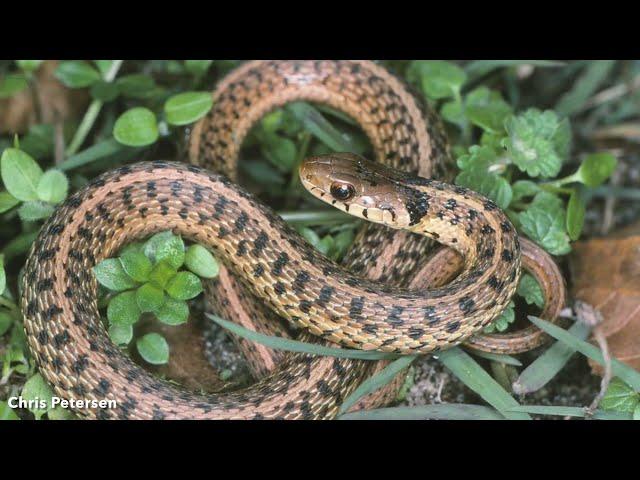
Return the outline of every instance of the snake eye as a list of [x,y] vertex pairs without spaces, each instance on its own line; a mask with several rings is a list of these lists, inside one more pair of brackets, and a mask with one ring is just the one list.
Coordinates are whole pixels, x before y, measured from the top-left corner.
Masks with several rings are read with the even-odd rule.
[[331,195],[337,200],[346,201],[353,197],[355,193],[355,189],[352,184],[335,182],[331,185],[330,190]]

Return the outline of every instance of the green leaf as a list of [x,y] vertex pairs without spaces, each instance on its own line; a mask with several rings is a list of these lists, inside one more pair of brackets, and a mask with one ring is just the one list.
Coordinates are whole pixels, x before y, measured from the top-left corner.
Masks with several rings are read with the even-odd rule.
[[617,167],[617,161],[616,157],[608,153],[595,153],[586,157],[579,168],[576,174],[576,178],[589,187],[597,187],[610,177]]
[[167,284],[166,291],[171,297],[177,300],[189,300],[195,297],[201,293],[203,289],[201,281],[197,276],[189,272],[178,272]]
[[21,202],[10,193],[2,191],[0,194],[0,213],[3,213],[13,208]]
[[515,358],[515,357],[504,354],[498,354],[476,350],[471,350],[470,353],[475,356],[483,358],[497,363],[501,363],[505,365],[509,365],[518,367],[522,367],[522,362]]
[[344,400],[339,411],[339,415],[347,412],[352,406],[356,404],[359,399],[370,393],[378,390],[393,380],[401,371],[410,366],[417,357],[416,355],[402,357],[389,364],[381,371],[362,382],[358,388],[348,397]]
[[475,89],[467,94],[465,101],[466,106],[465,111],[467,118],[475,125],[483,129],[492,133],[502,133],[504,130],[504,122],[513,112],[512,108],[501,96],[498,92],[491,90],[484,86]]
[[153,365],[160,365],[168,363],[169,353],[169,346],[164,337],[156,333],[149,333],[138,339],[136,343],[138,351],[145,361]]
[[633,420],[640,420],[640,404],[638,404],[635,409],[633,413]]
[[510,301],[508,305],[501,315],[494,320],[491,324],[484,328],[484,333],[492,333],[496,331],[500,332],[504,332],[515,320],[515,305],[513,301]]
[[186,252],[185,259],[185,265],[189,270],[203,278],[211,279],[217,277],[219,272],[219,267],[218,263],[214,257],[205,247],[196,244],[189,247]]
[[142,314],[137,302],[137,296],[135,291],[127,291],[114,296],[109,302],[107,310],[107,317],[111,324],[128,325],[132,325],[136,323]]
[[114,61],[112,60],[93,60],[93,61],[98,68],[98,69],[103,77],[106,76],[107,72],[111,69],[112,66]]
[[197,77],[204,75],[207,71],[213,62],[213,60],[184,60],[184,64],[187,71]]
[[482,76],[498,68],[510,67],[514,67],[522,65],[531,65],[537,67],[560,67],[566,65],[566,62],[543,60],[476,60],[468,63],[465,67],[466,71],[475,78]]
[[566,228],[570,238],[574,241],[580,237],[584,224],[586,212],[586,204],[583,193],[579,189],[575,189],[571,193],[567,207]]
[[101,80],[95,83],[91,86],[90,93],[93,98],[100,101],[105,102],[109,102],[115,100],[119,96],[120,92],[118,86],[114,83]]
[[165,103],[164,108],[166,119],[169,124],[180,126],[189,124],[194,122],[206,115],[214,104],[211,92],[183,92],[169,98]]
[[458,126],[459,128],[464,129],[467,124],[468,124],[467,119],[466,113],[463,105],[459,99],[454,99],[443,104],[440,113],[443,119],[449,122]]
[[122,94],[127,97],[143,99],[149,97],[153,94],[156,87],[154,79],[151,76],[143,74],[134,74],[123,76],[117,79],[115,83]]
[[137,285],[133,280],[125,271],[120,260],[116,258],[110,258],[102,261],[95,266],[93,270],[98,282],[110,290],[115,291],[121,291],[133,288]]
[[9,74],[0,79],[0,99],[10,97],[19,92],[27,88],[28,84],[26,77],[22,74]]
[[52,214],[55,209],[53,205],[39,201],[30,201],[22,204],[18,210],[19,217],[24,221],[36,221],[41,220],[47,218]]
[[18,420],[20,419],[16,413],[10,408],[7,401],[0,401],[0,421],[7,420]]
[[286,110],[292,113],[297,119],[301,121],[305,129],[333,151],[345,152],[363,153],[360,148],[347,138],[339,131],[313,106],[304,102],[294,102],[286,106]]
[[172,233],[171,231],[166,231],[155,234],[145,243],[144,254],[154,262],[160,262],[164,261],[176,269],[180,268],[183,264],[185,259],[185,250],[184,243],[181,237]]
[[37,186],[37,194],[40,200],[55,204],[62,202],[66,198],[68,191],[69,183],[65,174],[58,170],[53,169],[44,173],[40,179]]
[[29,409],[38,421],[48,410],[51,404],[51,399],[53,395],[53,392],[42,376],[38,373],[31,377],[24,385],[20,396],[26,401],[33,400],[41,400],[46,402],[47,408],[31,408]]
[[525,198],[529,197],[533,197],[541,191],[540,187],[534,182],[527,180],[520,180],[515,182],[512,186],[513,196],[512,201],[517,202]]
[[33,72],[37,70],[43,62],[43,60],[16,60],[16,63],[19,68],[24,71],[29,72]]
[[276,134],[272,134],[265,137],[262,146],[262,152],[272,165],[276,167],[282,172],[290,172],[293,168],[295,164],[297,156],[297,148],[294,142],[288,138]]
[[40,180],[43,175],[43,171],[33,158],[23,151],[13,148],[7,148],[4,151],[0,160],[0,170],[3,182],[7,190],[11,195],[19,200],[24,201],[38,200],[37,190],[37,186]]
[[157,318],[163,323],[170,325],[179,325],[185,323],[188,319],[189,313],[189,309],[188,305],[185,301],[175,300],[171,298],[167,298],[164,304],[156,313]]
[[[9,313],[0,310],[0,336],[4,335],[9,330],[13,323],[13,319]],[[2,277],[4,276],[2,268],[0,266],[0,288],[4,289],[2,283],[3,281]]]
[[530,109],[517,116],[513,116],[506,121],[505,126],[508,136],[504,143],[514,163],[531,177],[554,177],[558,175],[564,161],[568,157],[571,139],[571,133],[568,120],[560,120],[553,111],[542,112],[536,109]]
[[158,312],[165,302],[165,296],[163,290],[149,283],[146,283],[137,289],[136,294],[136,300],[139,307],[142,312]]
[[131,149],[119,143],[114,139],[109,139],[98,143],[69,158],[59,165],[58,166],[59,169],[65,171],[71,170],[103,158],[130,150],[135,153],[136,149]]
[[504,417],[496,410],[486,406],[459,404],[439,404],[437,405],[432,405],[408,407],[394,407],[369,410],[362,410],[341,415],[337,420],[504,420]]
[[[565,330],[549,322],[533,316],[528,316],[530,321],[550,335],[568,345],[599,364],[604,365],[604,359],[601,351],[594,346],[577,338]],[[615,359],[611,360],[612,371],[615,376],[619,377],[634,388],[636,391],[640,391],[640,373],[627,365]]]
[[462,155],[457,161],[458,166],[463,170],[456,178],[455,184],[466,187],[476,191],[486,196],[491,199],[503,209],[506,209],[510,205],[513,194],[511,187],[505,179],[494,173],[500,165],[500,160],[497,156],[496,152],[489,146],[472,146],[469,150],[468,154]]
[[407,73],[408,79],[414,83],[419,83],[422,87],[424,93],[427,97],[435,100],[457,96],[462,86],[466,81],[467,77],[466,73],[456,65],[449,62],[436,60],[417,60],[412,62],[408,68]]
[[149,276],[149,281],[160,288],[164,288],[167,284],[177,273],[177,269],[172,266],[166,261],[162,261],[155,265],[152,271]]
[[124,145],[135,147],[140,147],[149,145],[155,143],[159,137],[158,127],[155,115],[151,110],[143,107],[136,107],[125,112],[116,120],[113,131],[113,135],[117,141]]
[[470,388],[496,409],[508,419],[515,420],[527,420],[531,419],[529,415],[511,412],[510,409],[518,406],[516,400],[510,395],[481,367],[466,353],[457,346],[439,353],[438,358],[451,372]]
[[[557,341],[523,371],[517,380],[513,383],[512,388],[513,392],[518,395],[523,395],[537,391],[543,387],[557,375],[564,367],[571,357],[575,354],[576,350],[562,342]],[[590,327],[581,322],[577,322],[568,329],[569,333],[580,340],[585,340],[589,335],[591,331]]]
[[39,124],[30,127],[29,132],[20,140],[20,149],[24,152],[28,154],[36,160],[51,156],[54,148],[54,129],[52,124]]
[[108,332],[109,336],[113,343],[120,346],[127,345],[129,344],[133,337],[133,329],[132,325],[128,324],[121,324],[119,323],[110,325]]
[[625,413],[634,413],[640,401],[640,394],[622,380],[618,378],[613,378],[610,383],[606,393],[600,402],[599,406],[604,410],[610,410]]
[[153,267],[151,261],[140,251],[129,250],[123,253],[120,257],[120,261],[125,272],[134,280],[138,282],[146,282],[149,278]]
[[518,217],[523,233],[550,253],[554,255],[562,255],[568,253],[571,249],[569,242],[569,237],[565,231],[566,219],[566,214],[564,210],[562,200],[556,196],[547,192],[541,192],[537,194],[529,208],[525,211],[520,213]]
[[530,305],[534,304],[540,308],[544,308],[544,294],[537,280],[529,273],[524,273],[519,282],[516,293],[525,299],[526,303]]
[[6,287],[6,275],[4,267],[4,255],[0,253],[0,295],[2,295],[3,294]]
[[[582,407],[546,406],[520,405],[520,406],[512,408],[511,411],[518,412],[525,412],[533,414],[546,415],[554,415],[566,417],[573,417],[584,418],[587,414],[586,409]],[[617,412],[609,412],[601,410],[596,410],[591,418],[598,420],[631,420],[631,415]]]
[[354,349],[328,347],[316,344],[312,344],[290,339],[265,335],[245,328],[239,325],[221,318],[213,314],[205,313],[205,316],[232,333],[238,336],[261,344],[273,349],[323,356],[329,356],[339,358],[348,358],[362,360],[394,360],[399,358],[399,355],[374,351],[352,350]]
[[60,63],[56,70],[54,75],[66,86],[72,88],[82,88],[87,87],[100,80],[101,80],[100,73],[94,68],[86,62],[74,60],[75,61],[64,61]]

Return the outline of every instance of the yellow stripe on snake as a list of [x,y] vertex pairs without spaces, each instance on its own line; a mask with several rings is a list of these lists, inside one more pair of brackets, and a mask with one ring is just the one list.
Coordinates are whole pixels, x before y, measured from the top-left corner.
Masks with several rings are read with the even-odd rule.
[[[207,286],[207,297],[224,315],[251,328],[269,332],[282,332],[271,314],[264,313],[261,304],[304,331],[302,339],[313,342],[315,337],[350,348],[402,353],[427,353],[469,340],[470,347],[497,352],[521,351],[543,343],[541,332],[527,329],[523,338],[475,335],[501,313],[513,296],[520,274],[521,256],[542,285],[547,300],[545,315],[552,318],[564,302],[564,288],[555,264],[537,248],[519,238],[508,218],[493,202],[469,190],[430,179],[450,180],[450,157],[445,137],[437,118],[415,98],[399,80],[378,65],[367,61],[259,61],[247,63],[229,74],[214,91],[214,109],[191,131],[190,161],[198,166],[167,162],[149,162],[126,166],[103,174],[66,201],[43,226],[25,267],[22,304],[28,341],[40,371],[60,397],[87,400],[116,399],[116,410],[80,409],[76,413],[89,418],[150,418],[241,419],[334,418],[343,400],[384,363],[290,354],[275,355],[266,348],[253,345],[246,347],[262,379],[244,390],[208,395],[186,392],[151,375],[133,362],[110,341],[98,313],[96,281],[90,270],[96,263],[117,253],[126,243],[167,229],[210,248],[225,265],[216,289]],[[355,118],[371,141],[378,164],[345,153],[306,159],[300,169],[301,181],[314,195],[343,210],[384,226],[366,224],[342,266],[321,255],[266,206],[235,184],[240,146],[252,126],[266,113],[295,99],[325,104]],[[429,238],[454,249],[441,251],[425,266],[424,258],[432,244]],[[462,259],[462,273],[444,286],[459,269],[458,253]],[[430,278],[417,285],[416,273]]]

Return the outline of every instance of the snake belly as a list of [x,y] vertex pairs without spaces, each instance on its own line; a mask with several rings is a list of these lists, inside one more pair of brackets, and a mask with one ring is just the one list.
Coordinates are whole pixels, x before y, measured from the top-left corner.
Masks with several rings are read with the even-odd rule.
[[[417,267],[427,241],[410,234],[369,227],[360,233],[346,263],[350,272],[328,263],[269,210],[223,176],[180,164],[157,162],[124,167],[103,175],[69,199],[47,221],[33,247],[25,268],[23,306],[28,342],[42,374],[62,398],[117,400],[116,410],[81,409],[76,412],[90,418],[332,418],[342,402],[372,370],[371,363],[290,353],[262,380],[245,390],[205,396],[185,391],[157,379],[132,362],[111,343],[101,323],[96,301],[96,282],[89,270],[99,261],[112,255],[125,243],[167,228],[212,248],[252,294],[260,298],[281,315],[330,340],[358,348],[376,348],[389,351],[427,351],[465,339],[490,319],[483,315],[472,327],[455,319],[473,315],[474,306],[465,297],[456,297],[458,317],[444,316],[437,335],[425,342],[425,333],[406,327],[382,340],[371,332],[359,331],[349,324],[336,331],[340,318],[330,314],[321,321],[308,323],[308,312],[333,306],[319,285],[336,289],[339,282],[350,309],[353,299],[379,294],[390,300],[382,311],[377,305],[367,314],[373,326],[385,319],[409,321],[416,308],[429,308],[415,298],[397,298],[402,294],[390,287],[379,290],[353,273],[401,285]],[[250,62],[224,79],[214,95],[216,102],[211,114],[196,126],[192,135],[191,159],[204,166],[221,171],[233,179],[240,145],[253,123],[271,109],[297,99],[327,104],[356,118],[370,138],[378,161],[427,177],[445,175],[448,156],[446,142],[438,124],[395,77],[371,62]],[[501,267],[509,283],[495,302],[497,311],[511,293],[517,280],[517,237],[514,232],[492,241],[512,253],[512,268]],[[460,192],[445,190],[439,197],[446,201]],[[282,301],[282,289],[297,303]],[[366,312],[369,305],[356,301],[356,308]],[[502,229],[502,219],[491,227],[494,231]],[[330,270],[334,284],[327,285],[326,278]],[[375,258],[393,258],[381,265]],[[313,298],[303,298],[302,292],[313,292]],[[282,265],[283,252],[288,255],[287,265]]]

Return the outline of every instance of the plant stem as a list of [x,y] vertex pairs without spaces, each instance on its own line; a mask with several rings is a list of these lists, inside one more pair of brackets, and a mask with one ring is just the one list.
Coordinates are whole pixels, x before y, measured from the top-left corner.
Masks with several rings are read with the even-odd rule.
[[313,224],[313,225],[333,223],[349,220],[349,216],[337,210],[318,210],[320,211],[292,212],[279,212],[279,214],[285,221],[293,223]]
[[[103,105],[103,102],[99,100],[93,100],[86,112],[68,148],[65,153],[67,157],[74,155],[82,145],[92,127]],[[109,69],[102,79],[107,82],[112,82],[117,74],[124,60],[114,60]]]

